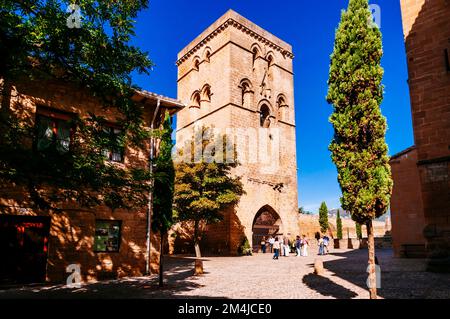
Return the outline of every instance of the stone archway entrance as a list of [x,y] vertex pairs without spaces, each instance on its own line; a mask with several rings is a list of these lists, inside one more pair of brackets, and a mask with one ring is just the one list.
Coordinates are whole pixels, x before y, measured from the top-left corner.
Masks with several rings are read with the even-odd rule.
[[252,244],[253,252],[257,252],[260,251],[260,243],[263,237],[265,237],[267,241],[269,237],[279,235],[282,227],[282,222],[280,217],[274,209],[268,205],[264,205],[256,214],[253,222],[252,229]]

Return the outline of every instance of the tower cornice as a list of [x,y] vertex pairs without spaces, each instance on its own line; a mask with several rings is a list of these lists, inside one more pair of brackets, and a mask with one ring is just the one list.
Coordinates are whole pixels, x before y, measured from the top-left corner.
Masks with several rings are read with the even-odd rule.
[[198,50],[205,46],[208,42],[229,27],[233,27],[249,35],[259,42],[267,46],[273,50],[280,52],[285,56],[292,59],[294,58],[294,54],[289,50],[285,48],[250,28],[232,17],[230,17],[211,32],[205,36],[195,45],[191,48],[185,53],[176,61],[176,65],[179,66],[185,61],[195,54]]

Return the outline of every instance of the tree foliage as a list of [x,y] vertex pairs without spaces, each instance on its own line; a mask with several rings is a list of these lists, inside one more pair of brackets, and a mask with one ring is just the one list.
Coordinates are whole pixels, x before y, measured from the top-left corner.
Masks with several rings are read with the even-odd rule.
[[[194,226],[194,232],[193,237],[196,248],[196,253],[199,254],[198,245],[201,238],[200,227],[202,223],[210,224],[219,222],[224,218],[223,214],[224,210],[237,204],[241,196],[244,192],[240,177],[232,175],[232,169],[238,165],[236,161],[236,156],[234,148],[226,146],[210,149],[212,145],[217,144],[215,140],[226,141],[226,137],[217,136],[213,136],[208,128],[202,128],[199,133],[192,137],[192,143],[188,143],[182,151],[191,155],[188,160],[176,164],[174,204],[178,220],[193,222]],[[227,152],[233,152],[233,160],[230,164],[225,161],[217,161],[216,158],[227,158]],[[195,144],[201,148],[201,158],[194,159]],[[213,156],[209,158],[206,154]]]
[[329,119],[334,128],[334,137],[329,147],[332,154],[332,160],[336,164],[338,172],[338,179],[342,192],[341,203],[343,208],[351,213],[353,219],[360,223],[365,223],[384,214],[389,204],[392,188],[392,181],[386,142],[385,143],[386,119],[381,115],[380,107],[383,97],[383,87],[381,83],[383,75],[383,70],[380,63],[383,52],[380,30],[368,23],[372,18],[369,10],[367,0],[350,0],[348,10],[343,12],[336,34],[334,49],[332,56],[328,83],[329,87],[327,98],[328,102],[333,105],[334,112]]
[[375,266],[375,252],[373,226],[372,220],[383,215],[386,211],[389,205],[393,185],[389,163],[388,150],[385,140],[385,135],[387,127],[386,120],[381,113],[380,107],[383,97],[382,77],[384,71],[380,64],[383,52],[381,34],[380,30],[374,25],[367,0],[350,0],[347,11],[343,11],[339,26],[336,32],[334,50],[332,55],[329,76],[327,101],[333,105],[334,112],[329,119],[334,128],[334,137],[329,148],[338,172],[338,180],[342,191],[341,206],[351,213],[352,219],[361,224],[366,224],[368,236],[369,291],[372,299],[377,298]]
[[[145,204],[150,177],[146,169],[136,167],[129,169],[107,163],[102,152],[105,148],[123,148],[126,144],[144,149],[144,139],[150,137],[143,120],[143,106],[133,102],[131,98],[137,88],[132,83],[131,76],[133,72],[148,73],[152,64],[146,53],[128,43],[134,35],[134,21],[139,11],[147,7],[147,0],[129,1],[104,1],[82,0],[76,2],[81,9],[82,17],[80,28],[68,28],[67,21],[71,13],[66,8],[73,2],[68,0],[50,1],[28,0],[0,0],[0,81],[1,101],[0,124],[0,180],[4,183],[23,185],[30,195],[33,205],[43,208],[58,208],[58,203],[65,201],[75,201],[82,206],[88,207],[104,204],[114,208],[131,208]],[[69,151],[62,154],[54,149],[36,153],[30,145],[36,138],[36,129],[21,121],[10,108],[11,93],[14,87],[22,83],[46,83],[46,81],[56,81],[87,92],[98,99],[105,109],[112,108],[117,111],[121,119],[116,124],[121,127],[120,137],[111,140],[105,132],[106,118],[91,113],[87,118],[74,117],[70,124],[74,128]]]
[[298,212],[300,214],[309,215],[313,215],[313,212],[306,210],[305,210],[303,206],[301,207],[299,207]]
[[175,170],[172,158],[172,150],[173,146],[172,139],[172,131],[170,115],[166,113],[160,138],[159,153],[155,161],[155,176],[158,176],[154,183],[153,214],[151,223],[153,231],[160,232],[162,237],[166,234],[173,224],[173,202],[174,192]]
[[153,199],[152,230],[160,234],[159,286],[163,286],[163,262],[164,240],[167,233],[173,224],[173,201],[174,187],[175,171],[172,156],[172,150],[173,146],[172,139],[172,132],[171,121],[169,113],[167,112],[163,123],[163,127],[160,136],[159,153],[154,164],[155,164],[155,176],[159,176],[154,182]]
[[343,231],[342,220],[340,216],[340,212],[338,210],[336,220],[337,233],[337,237],[338,239],[342,239],[343,237]]
[[325,202],[322,202],[320,207],[319,210],[319,221],[321,232],[321,233],[325,233],[327,232],[329,228],[328,217],[328,210],[327,206]]

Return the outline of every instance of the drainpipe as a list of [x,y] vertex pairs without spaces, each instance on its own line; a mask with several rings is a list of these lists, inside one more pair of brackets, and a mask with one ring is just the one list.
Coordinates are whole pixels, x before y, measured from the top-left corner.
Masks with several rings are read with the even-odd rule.
[[[151,219],[153,212],[153,188],[154,184],[153,173],[154,146],[154,138],[152,135],[150,138],[149,167],[149,172],[151,176],[150,186],[151,186],[148,197],[147,210],[147,232],[146,237],[147,241],[146,246],[146,275],[151,275],[150,266],[151,244]],[[151,131],[151,134],[153,134],[155,120],[160,108],[160,100],[158,97],[157,101],[157,105],[155,110],[153,116],[150,127]]]

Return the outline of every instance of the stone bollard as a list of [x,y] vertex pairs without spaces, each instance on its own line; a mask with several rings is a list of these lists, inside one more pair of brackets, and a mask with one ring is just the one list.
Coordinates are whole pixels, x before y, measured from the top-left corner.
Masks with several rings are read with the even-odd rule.
[[324,270],[323,261],[320,259],[315,259],[314,266],[314,274],[318,275],[322,275],[322,274]]
[[203,273],[203,261],[200,259],[196,259],[195,262],[195,274],[196,276],[204,274]]

